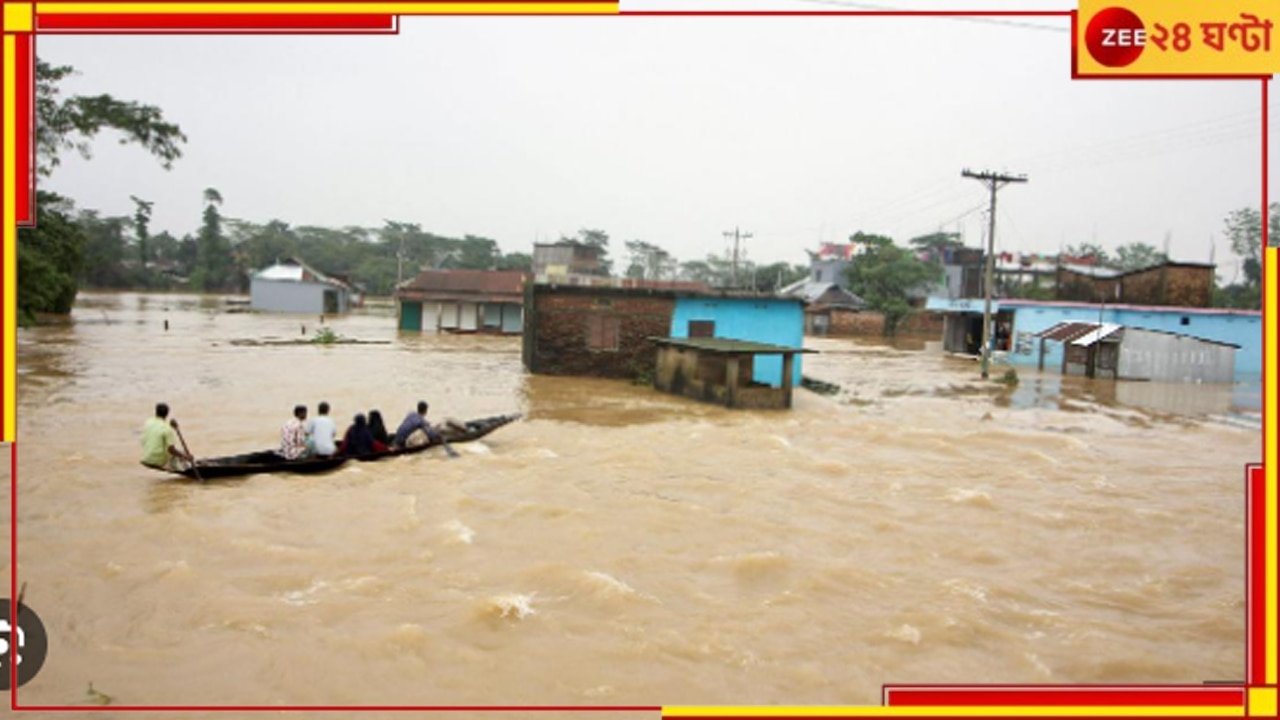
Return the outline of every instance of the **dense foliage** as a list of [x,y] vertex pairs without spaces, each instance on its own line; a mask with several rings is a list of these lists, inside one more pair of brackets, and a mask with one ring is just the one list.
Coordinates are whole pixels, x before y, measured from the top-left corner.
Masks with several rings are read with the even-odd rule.
[[943,270],[941,264],[919,260],[915,252],[895,245],[890,237],[858,233],[850,240],[868,245],[868,251],[847,269],[850,290],[866,301],[868,309],[879,311],[885,315],[885,332],[892,334],[901,320],[912,310],[909,301],[910,293],[937,283],[943,278]]

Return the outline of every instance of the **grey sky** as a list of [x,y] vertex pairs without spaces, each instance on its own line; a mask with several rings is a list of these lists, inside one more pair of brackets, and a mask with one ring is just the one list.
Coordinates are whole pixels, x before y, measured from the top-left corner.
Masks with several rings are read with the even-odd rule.
[[[182,236],[199,226],[202,189],[215,186],[225,198],[224,214],[262,223],[275,217],[294,225],[380,226],[385,218],[416,223],[437,234],[492,236],[507,251],[528,251],[532,242],[589,227],[609,232],[617,255],[628,238],[655,242],[685,260],[725,251],[723,232],[738,226],[753,233],[748,255],[758,261],[804,262],[804,250],[860,230],[888,234],[900,241],[938,229],[961,230],[971,246],[982,240],[986,191],[960,176],[962,167],[1026,172],[1031,181],[1000,192],[996,243],[1001,250],[1056,252],[1062,244],[1146,242],[1161,248],[1168,235],[1173,259],[1206,262],[1215,236],[1220,274],[1229,281],[1237,270],[1221,233],[1229,211],[1261,203],[1259,82],[1071,81],[1067,20],[1036,17],[997,23],[918,17],[604,17],[600,18],[403,18],[399,36],[345,37],[40,37],[39,56],[80,69],[66,92],[110,94],[158,105],[191,139],[171,172],[140,150],[102,136],[89,163],[71,155],[44,186],[107,214],[130,214],[130,194],[156,202],[154,228]],[[837,2],[700,3],[715,8],[836,9]],[[986,2],[983,9],[1070,9],[1075,3]],[[887,0],[850,6],[925,7],[923,3]],[[627,2],[625,8],[648,9],[661,3]]]

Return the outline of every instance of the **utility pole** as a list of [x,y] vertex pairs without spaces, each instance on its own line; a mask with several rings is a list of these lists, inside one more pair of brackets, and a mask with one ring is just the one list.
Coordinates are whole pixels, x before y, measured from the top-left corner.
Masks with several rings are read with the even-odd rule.
[[1013,175],[985,171],[976,173],[964,168],[962,176],[979,180],[990,191],[990,199],[988,245],[985,272],[984,293],[985,297],[983,321],[981,366],[981,377],[986,380],[989,375],[989,365],[991,350],[991,308],[994,268],[994,245],[997,191],[1005,185],[1015,182],[1028,182],[1026,174]]
[[738,284],[739,248],[741,240],[750,239],[753,235],[749,233],[741,233],[737,226],[733,232],[726,231],[722,234],[727,238],[732,236],[734,242],[732,254],[732,287],[737,290]]

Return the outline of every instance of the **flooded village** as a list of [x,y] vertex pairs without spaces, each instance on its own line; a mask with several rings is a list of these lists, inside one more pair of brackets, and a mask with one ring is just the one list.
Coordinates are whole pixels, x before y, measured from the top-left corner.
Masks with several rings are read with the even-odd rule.
[[[885,684],[1101,685],[1239,683],[1246,679],[1246,465],[1262,461],[1263,228],[1280,239],[1280,204],[1259,209],[1257,83],[1074,83],[1069,73],[1069,17],[909,17],[895,11],[872,18],[571,18],[417,17],[376,38],[42,36],[35,66],[32,225],[17,230],[16,475],[5,484],[18,549],[7,568],[48,633],[46,662],[19,691],[23,706],[490,707],[653,708],[659,706],[881,706]],[[965,167],[1018,168],[1034,180],[995,199]]]
[[[426,269],[402,281],[392,302],[352,297],[350,284],[290,260],[255,275],[249,297],[82,292],[69,322],[20,332],[20,514],[25,580],[54,640],[49,665],[22,691],[27,703],[76,702],[87,683],[123,702],[184,703],[567,704],[609,706],[661,703],[876,704],[884,682],[1188,683],[1239,678],[1244,621],[1243,467],[1260,453],[1256,385],[1177,375],[1207,369],[1131,340],[1139,329],[1173,341],[1233,349],[1223,366],[1243,379],[1257,368],[1257,314],[1130,302],[1000,302],[996,318],[1010,327],[986,381],[955,327],[973,333],[965,297],[928,297],[896,338],[858,330],[883,324],[827,267],[857,261],[854,247],[816,250],[811,275],[779,292],[717,290],[696,282],[621,280],[594,271],[586,244],[537,246],[534,273]],[[372,407],[396,418],[422,397],[436,419],[523,413],[523,420],[448,456],[438,451],[311,475],[270,474],[210,483],[168,480],[136,464],[136,426],[153,400],[168,400],[198,458],[272,446],[291,406],[328,401],[341,427]],[[1103,330],[1092,344],[1060,333],[1065,323]],[[1122,379],[1151,367],[1165,374]],[[321,334],[359,342],[313,342]]]

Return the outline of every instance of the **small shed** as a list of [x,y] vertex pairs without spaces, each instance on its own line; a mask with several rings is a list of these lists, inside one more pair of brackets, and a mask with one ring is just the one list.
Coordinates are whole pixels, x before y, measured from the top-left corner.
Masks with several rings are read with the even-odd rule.
[[[816,352],[802,348],[714,337],[693,337],[689,338],[650,338],[659,346],[654,384],[657,389],[732,408],[767,409],[789,409],[792,405],[794,355]],[[755,358],[761,356],[781,356],[782,368],[779,386],[757,381],[754,376]]]
[[1121,347],[1118,367],[1120,379],[1205,383],[1233,383],[1235,378],[1234,372],[1238,345],[1176,333],[1127,327]]
[[252,276],[250,284],[250,302],[252,309],[260,311],[307,314],[333,314],[346,313],[349,309],[351,288],[346,283],[319,272],[297,259],[292,258],[259,271]]
[[1087,377],[1117,378],[1120,342],[1124,339],[1124,327],[1113,323],[1061,322],[1039,333],[1039,369],[1044,369],[1047,342],[1057,342],[1062,344],[1062,374],[1067,375],[1083,375]]

